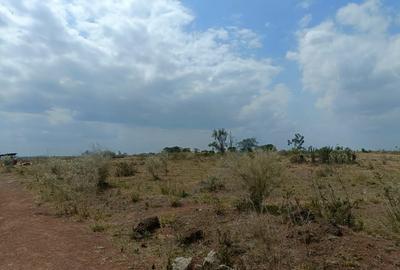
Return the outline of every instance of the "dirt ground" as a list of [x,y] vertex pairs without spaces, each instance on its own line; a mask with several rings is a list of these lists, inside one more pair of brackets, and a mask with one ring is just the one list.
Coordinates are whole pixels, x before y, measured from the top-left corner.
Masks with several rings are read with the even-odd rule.
[[47,214],[45,208],[36,206],[32,196],[11,176],[2,175],[0,179],[0,269],[5,270],[40,270],[55,269],[59,270],[68,269],[90,269],[103,270],[129,269],[127,260],[123,258],[120,252],[113,247],[110,240],[103,234],[92,233],[87,225],[63,218],[58,218]]
[[[398,233],[394,233],[387,222],[387,200],[384,195],[385,186],[399,187],[400,165],[400,155],[383,153],[360,153],[355,164],[292,164],[286,156],[281,156],[282,173],[279,184],[267,199],[268,212],[258,214],[251,210],[240,210],[238,204],[246,193],[243,183],[231,171],[227,157],[187,154],[167,157],[168,171],[161,170],[159,179],[154,179],[147,169],[148,162],[153,156],[134,156],[109,160],[108,188],[100,192],[95,184],[75,197],[76,206],[82,207],[77,212],[66,214],[65,209],[70,210],[71,201],[65,202],[63,195],[71,193],[71,186],[76,188],[81,181],[91,177],[93,163],[87,158],[37,160],[31,167],[15,167],[10,174],[0,174],[0,270],[19,269],[165,269],[168,261],[177,257],[192,257],[194,264],[201,264],[210,251],[215,251],[235,269],[246,270],[287,269],[305,270],[318,269],[400,269],[400,241]],[[287,213],[278,209],[289,210],[287,202],[298,202],[300,206],[316,211],[312,204],[316,183],[320,189],[329,184],[335,191],[336,196],[343,200],[348,196],[352,204],[352,215],[362,226],[353,228],[344,223],[336,227],[317,214],[314,220],[299,224],[291,222]],[[142,239],[131,239],[132,227],[145,218],[155,216],[159,217],[161,228]],[[204,237],[189,244],[181,244],[187,233],[194,230],[201,230]],[[124,164],[134,169],[129,175],[117,175],[118,164]]]

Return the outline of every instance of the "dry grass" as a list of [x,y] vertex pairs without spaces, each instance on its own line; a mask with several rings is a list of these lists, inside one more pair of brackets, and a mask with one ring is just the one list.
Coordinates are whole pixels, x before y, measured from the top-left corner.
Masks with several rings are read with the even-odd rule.
[[57,213],[61,215],[77,215],[82,218],[88,218],[90,215],[91,200],[96,201],[97,193],[107,188],[109,184],[107,183],[108,173],[108,160],[101,156],[92,155],[73,159],[52,158],[36,164],[29,168],[29,173],[34,176],[34,181],[29,184],[39,193],[41,199],[45,202],[52,202],[55,206]]
[[[113,160],[96,157],[83,157],[68,159],[53,159],[39,160],[30,168],[24,168],[24,174],[32,176],[28,183],[40,196],[43,201],[53,205],[59,214],[73,215],[90,220],[91,230],[112,235],[115,242],[134,262],[133,269],[143,269],[154,264],[158,270],[165,268],[169,257],[190,256],[198,263],[212,250],[216,251],[223,260],[237,269],[368,269],[397,269],[400,256],[400,249],[396,244],[399,234],[392,226],[387,226],[399,209],[398,204],[391,203],[385,195],[385,186],[399,188],[400,164],[400,155],[388,153],[359,153],[356,164],[291,164],[288,156],[262,153],[205,156],[200,154],[141,156],[134,156]],[[141,219],[150,216],[159,216],[162,227],[148,238],[138,241],[129,239],[132,226]],[[204,240],[183,247],[179,242],[180,237],[190,228],[201,229],[204,233]],[[240,198],[246,198],[257,211],[238,212],[235,207]],[[127,174],[111,173],[108,177],[106,172],[116,172],[121,163],[133,164],[135,172]],[[308,208],[316,217],[305,222],[295,222],[299,214],[307,213]],[[334,218],[344,237],[333,235],[329,222]],[[358,222],[364,223],[361,232],[348,229]],[[100,191],[98,184],[102,178],[110,188]],[[397,197],[396,193],[391,193],[394,203]],[[315,180],[322,187],[316,189]]]
[[160,155],[158,156],[152,156],[147,159],[145,164],[146,168],[146,169],[151,176],[152,176],[153,180],[161,180],[161,175],[167,176],[168,172],[168,157],[165,155]]
[[241,179],[244,189],[247,190],[247,198],[257,212],[263,212],[265,205],[265,200],[279,184],[280,180],[279,176],[280,176],[282,169],[277,155],[272,152],[253,152],[255,153],[243,154],[234,154],[230,156],[231,161],[229,162],[231,171]]

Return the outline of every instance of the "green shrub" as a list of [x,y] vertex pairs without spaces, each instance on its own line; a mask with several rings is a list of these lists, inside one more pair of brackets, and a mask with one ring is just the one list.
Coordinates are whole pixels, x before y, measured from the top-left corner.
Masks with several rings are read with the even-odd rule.
[[331,159],[331,153],[333,150],[333,148],[331,147],[322,147],[322,148],[318,150],[319,158],[321,163],[329,163]]
[[322,148],[318,150],[319,158],[319,159],[321,163],[326,163],[345,164],[354,163],[356,160],[356,155],[354,151],[353,151],[349,148],[345,148],[337,146],[336,148],[328,147],[329,146],[325,147],[322,147]]
[[324,219],[328,222],[335,225],[344,225],[349,227],[355,230],[360,230],[363,228],[363,224],[361,220],[357,219],[354,213],[354,209],[358,203],[351,201],[343,185],[342,186],[346,195],[344,196],[339,196],[336,190],[329,184],[325,185],[315,182],[313,186],[314,196],[312,201],[312,205],[318,215]]
[[190,153],[191,151],[191,149],[189,148],[183,148],[178,146],[175,146],[171,147],[166,147],[161,151],[164,153],[170,154],[177,153]]
[[256,139],[257,138],[247,138],[237,143],[237,145],[240,151],[245,152],[251,152],[255,149],[257,148],[258,143]]
[[276,146],[275,146],[272,144],[265,144],[267,145],[262,145],[257,147],[257,149],[264,151],[269,151],[276,152],[277,150]]
[[232,169],[241,180],[245,189],[247,190],[248,197],[257,212],[262,212],[264,208],[264,204],[266,199],[277,185],[282,170],[278,160],[277,155],[271,152],[258,152],[258,151],[251,154],[245,154],[237,155],[233,162],[230,164]]

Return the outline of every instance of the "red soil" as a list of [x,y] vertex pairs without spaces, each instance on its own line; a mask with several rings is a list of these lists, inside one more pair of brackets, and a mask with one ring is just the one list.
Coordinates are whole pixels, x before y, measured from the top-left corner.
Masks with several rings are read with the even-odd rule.
[[110,239],[103,235],[91,232],[87,224],[79,223],[63,218],[59,218],[45,214],[46,209],[36,207],[33,198],[12,176],[1,176],[0,183],[0,270],[17,270],[22,269],[39,270],[48,270],[53,269],[57,270],[84,269],[108,270],[129,269],[128,263],[121,253],[112,246]]

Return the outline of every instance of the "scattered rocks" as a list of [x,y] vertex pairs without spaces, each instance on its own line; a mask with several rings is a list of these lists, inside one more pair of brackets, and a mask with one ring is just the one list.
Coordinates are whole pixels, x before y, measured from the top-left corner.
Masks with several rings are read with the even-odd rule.
[[183,257],[177,257],[168,267],[167,269],[172,270],[188,270],[191,268],[192,264],[192,259],[191,257],[187,258]]
[[150,217],[143,220],[136,225],[133,229],[133,233],[132,238],[137,239],[141,239],[151,234],[157,229],[161,227],[159,219],[156,215],[155,217]]
[[181,243],[185,245],[189,245],[203,239],[204,238],[204,234],[202,230],[197,229],[193,229],[188,231],[187,231],[182,238]]
[[205,270],[232,270],[234,269],[226,265],[220,264],[221,263],[217,256],[217,254],[215,251],[211,250],[205,258],[203,262],[203,265],[198,269]]
[[215,251],[211,250],[205,258],[203,262],[203,267],[212,266],[216,264],[218,264],[218,262],[217,253]]

